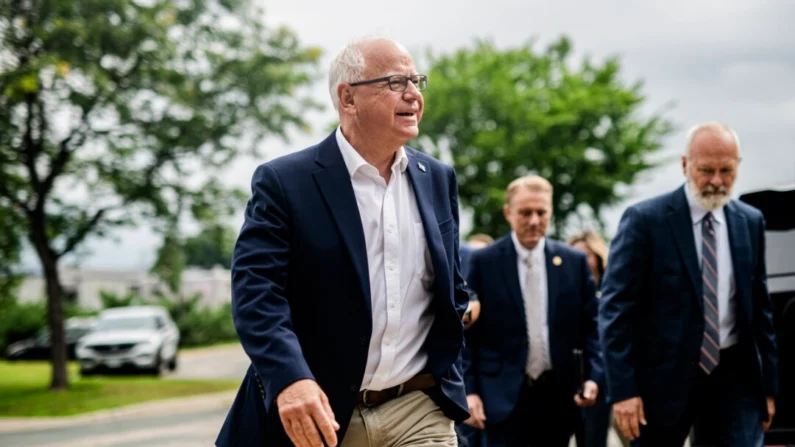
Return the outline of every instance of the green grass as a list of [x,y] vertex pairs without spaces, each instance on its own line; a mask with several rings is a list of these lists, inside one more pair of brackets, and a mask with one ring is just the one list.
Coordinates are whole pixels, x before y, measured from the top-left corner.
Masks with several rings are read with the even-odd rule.
[[72,415],[148,401],[217,392],[234,389],[239,385],[239,381],[165,380],[153,377],[94,377],[83,379],[79,377],[77,363],[69,363],[70,389],[62,392],[50,392],[48,388],[51,372],[49,362],[0,362],[0,417],[59,416]]

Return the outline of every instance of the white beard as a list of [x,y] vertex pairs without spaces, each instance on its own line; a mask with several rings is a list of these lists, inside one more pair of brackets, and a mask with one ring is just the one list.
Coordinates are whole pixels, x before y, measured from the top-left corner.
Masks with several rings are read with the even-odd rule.
[[713,211],[727,204],[731,199],[731,195],[732,191],[724,186],[716,188],[709,184],[705,185],[703,189],[699,190],[695,181],[689,177],[687,179],[687,185],[695,201],[703,208],[708,211]]

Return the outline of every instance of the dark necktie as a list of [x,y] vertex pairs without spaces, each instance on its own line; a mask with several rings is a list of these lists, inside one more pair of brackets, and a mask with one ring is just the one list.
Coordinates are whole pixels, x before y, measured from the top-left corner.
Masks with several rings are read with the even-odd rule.
[[718,299],[717,291],[718,287],[717,248],[713,214],[709,213],[702,219],[702,276],[705,326],[701,348],[699,365],[708,375],[712,372],[719,362],[720,351]]

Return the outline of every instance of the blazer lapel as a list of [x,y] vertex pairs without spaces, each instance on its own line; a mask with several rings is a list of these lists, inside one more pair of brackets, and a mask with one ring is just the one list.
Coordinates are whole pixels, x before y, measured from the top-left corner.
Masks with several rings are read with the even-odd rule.
[[751,266],[746,265],[747,261],[753,259],[750,249],[749,243],[751,239],[746,219],[737,208],[736,204],[731,202],[724,207],[724,214],[726,218],[729,241],[735,284],[736,295],[740,298],[746,315],[750,316],[752,310],[751,299],[745,299],[751,296],[745,293],[750,284],[746,283],[750,275],[742,274],[738,274],[738,272],[752,272],[753,270]]
[[684,185],[672,194],[672,198],[670,202],[667,217],[672,229],[678,250],[682,259],[696,295],[698,303],[703,312],[702,287],[700,269],[699,269],[693,231],[693,225],[691,215],[685,194]]
[[509,300],[513,302],[516,307],[516,311],[522,316],[522,320],[526,325],[526,318],[523,295],[522,295],[517,263],[518,261],[518,255],[514,246],[512,238],[509,236],[503,239],[503,246],[501,247],[500,268],[504,276],[504,280],[509,294]]
[[[444,278],[448,277],[449,268],[437,218],[434,209],[433,195],[430,193],[433,189],[430,166],[422,161],[413,153],[413,149],[405,148],[409,162],[407,166],[408,177],[412,184],[423,226],[426,241],[434,270],[434,275],[439,278]],[[435,281],[435,286],[440,287],[449,285],[447,281]],[[439,296],[448,296],[449,290],[438,290]]]
[[553,261],[556,255],[556,250],[553,241],[547,238],[545,244],[546,271],[547,275],[547,318],[550,335],[554,333],[558,303],[558,291],[561,278],[560,262],[557,266]]
[[362,291],[368,310],[372,313],[368,264],[364,234],[358,207],[354,193],[350,176],[336,141],[336,137],[333,133],[318,146],[318,153],[315,161],[321,168],[313,173],[315,181],[321,193],[336,224],[338,230],[351,257],[355,271],[359,278]]

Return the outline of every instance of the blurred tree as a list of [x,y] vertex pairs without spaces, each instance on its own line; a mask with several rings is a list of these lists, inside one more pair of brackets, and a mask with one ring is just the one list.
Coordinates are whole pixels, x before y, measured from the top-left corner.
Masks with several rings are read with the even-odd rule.
[[150,0],[31,1],[0,0],[0,210],[11,211],[39,258],[46,282],[48,321],[53,337],[51,390],[67,388],[59,261],[91,236],[102,237],[121,225],[141,225],[142,221],[162,222],[167,231],[180,208],[200,219],[226,211],[229,192],[218,180],[219,170],[244,152],[259,156],[260,140],[269,134],[284,137],[290,128],[308,129],[301,115],[320,106],[300,90],[315,78],[319,49],[302,47],[289,29],[265,27],[263,13],[245,0]]
[[23,225],[20,214],[11,208],[9,203],[4,203],[2,198],[0,198],[0,305],[6,301],[14,299],[14,292],[21,280],[21,278],[15,268],[19,264],[23,238],[21,229]]
[[429,86],[424,95],[426,108],[417,145],[444,159],[448,150],[457,173],[462,203],[474,210],[474,232],[500,235],[510,230],[502,215],[505,187],[516,177],[530,173],[536,173],[550,180],[554,187],[554,232],[559,238],[568,219],[581,204],[590,207],[600,227],[604,226],[600,215],[602,209],[623,199],[618,186],[632,184],[638,174],[652,167],[647,156],[661,148],[663,137],[671,131],[671,124],[658,115],[643,119],[638,112],[644,101],[640,83],[627,87],[620,79],[619,60],[614,57],[596,65],[586,58],[579,68],[573,69],[567,60],[571,51],[569,39],[562,38],[540,53],[533,51],[532,44],[501,51],[488,41],[478,41],[472,49],[462,49],[452,54],[437,56],[430,54]]
[[213,224],[202,229],[199,234],[188,238],[184,241],[183,246],[186,259],[186,264],[190,266],[210,269],[217,265],[227,269],[231,268],[232,254],[237,235],[237,232],[233,229],[220,224]]
[[179,298],[182,273],[187,266],[209,269],[217,265],[229,269],[231,265],[232,253],[237,234],[234,230],[219,223],[209,223],[197,234],[186,239],[180,238],[175,226],[166,232],[162,245],[158,249],[155,262],[151,270],[162,281],[166,284],[173,298]]

